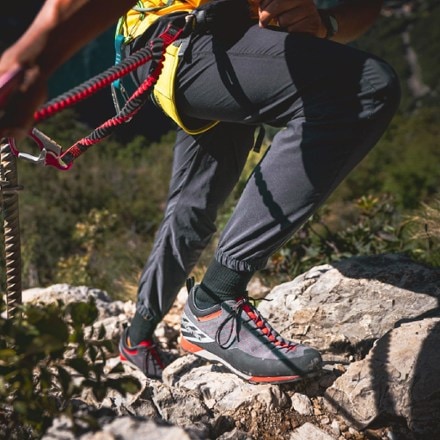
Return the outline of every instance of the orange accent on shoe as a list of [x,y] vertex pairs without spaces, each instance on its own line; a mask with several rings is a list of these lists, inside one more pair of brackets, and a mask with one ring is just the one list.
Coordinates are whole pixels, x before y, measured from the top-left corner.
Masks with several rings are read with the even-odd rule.
[[275,382],[277,383],[282,382],[288,382],[296,380],[301,379],[301,376],[297,375],[293,375],[295,376],[283,376],[267,377],[263,377],[253,376],[248,379],[248,381],[258,383],[265,383],[270,382],[268,383]]
[[185,339],[184,337],[181,337],[180,342],[181,347],[187,352],[196,353],[202,350],[204,350],[203,349],[194,344],[193,344]]
[[221,315],[222,311],[223,310],[218,310],[218,311],[211,313],[211,314],[200,317],[197,317],[197,320],[201,322],[203,322],[216,318]]

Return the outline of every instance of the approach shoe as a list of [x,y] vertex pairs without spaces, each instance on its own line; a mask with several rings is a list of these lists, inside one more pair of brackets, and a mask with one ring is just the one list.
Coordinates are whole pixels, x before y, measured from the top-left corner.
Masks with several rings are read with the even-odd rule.
[[144,373],[145,376],[155,379],[161,379],[163,370],[165,366],[158,349],[152,340],[141,341],[138,345],[133,346],[129,345],[128,338],[128,327],[123,330],[119,343],[120,359],[123,361],[128,361]]
[[218,361],[236,374],[252,383],[278,383],[293,382],[317,375],[321,369],[322,360],[318,351],[314,349],[285,339],[273,329],[257,310],[249,301],[248,297],[244,296],[234,300],[229,300],[205,310],[198,309],[195,303],[195,286],[190,289],[187,303],[182,316],[181,329],[181,347],[186,351],[212,361]]

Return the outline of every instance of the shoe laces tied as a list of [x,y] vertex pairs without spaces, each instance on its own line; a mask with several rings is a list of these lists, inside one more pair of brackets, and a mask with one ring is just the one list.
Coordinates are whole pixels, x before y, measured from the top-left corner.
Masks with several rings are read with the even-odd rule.
[[[238,299],[235,305],[231,306],[231,310],[227,317],[223,320],[216,332],[215,338],[220,347],[227,349],[233,344],[236,339],[238,343],[240,339],[239,335],[242,323],[241,316],[242,311],[254,322],[261,337],[265,338],[277,348],[281,349],[292,350],[296,348],[297,344],[291,341],[285,339],[274,329],[270,325],[251,302],[255,303],[255,299],[246,296]],[[222,332],[225,327],[233,319],[233,325],[231,326],[225,343],[222,343],[220,337]]]
[[[227,349],[231,347],[235,340],[240,341],[239,337],[241,326],[241,321],[240,317],[243,306],[246,301],[246,297],[241,297],[243,298],[238,299],[235,304],[231,306],[229,312],[227,316],[221,323],[218,328],[216,332],[215,339],[218,345],[222,348]],[[225,343],[221,343],[221,333],[225,327],[232,319],[232,323]]]

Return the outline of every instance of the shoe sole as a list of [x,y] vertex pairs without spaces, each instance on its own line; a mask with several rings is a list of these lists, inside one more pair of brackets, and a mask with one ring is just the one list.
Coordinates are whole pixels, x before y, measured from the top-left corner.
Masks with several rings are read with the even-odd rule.
[[190,342],[181,335],[180,345],[183,350],[187,352],[198,356],[208,360],[221,363],[235,374],[253,384],[279,384],[297,382],[317,376],[320,371],[312,372],[306,375],[278,376],[255,376],[246,374],[236,369],[223,359],[201,347],[198,346]]

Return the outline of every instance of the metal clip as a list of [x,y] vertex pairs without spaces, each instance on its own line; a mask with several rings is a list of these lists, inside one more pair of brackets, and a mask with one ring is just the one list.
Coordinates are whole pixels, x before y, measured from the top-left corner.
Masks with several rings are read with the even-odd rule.
[[71,168],[72,164],[65,164],[62,159],[62,147],[49,137],[34,127],[28,134],[28,137],[32,139],[39,147],[40,151],[39,155],[33,155],[29,153],[21,152],[18,149],[14,138],[8,138],[11,151],[16,157],[20,158],[32,163],[47,166],[51,166],[61,170],[67,170]]

